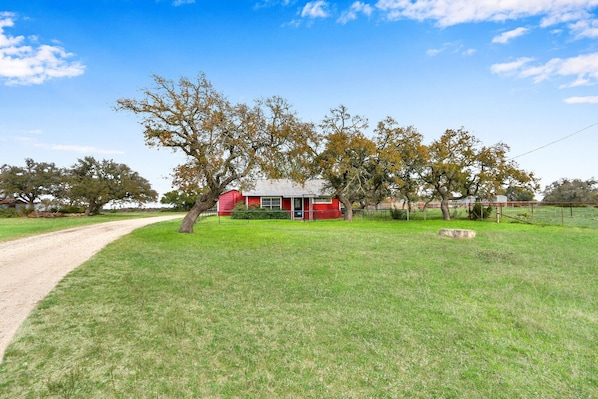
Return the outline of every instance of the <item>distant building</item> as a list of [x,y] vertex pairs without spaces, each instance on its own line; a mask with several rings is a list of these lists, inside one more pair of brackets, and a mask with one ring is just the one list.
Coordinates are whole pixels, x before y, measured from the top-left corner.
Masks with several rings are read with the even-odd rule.
[[20,198],[6,198],[0,200],[0,209],[13,209],[17,211],[19,211],[23,210],[27,208],[28,204],[27,202]]

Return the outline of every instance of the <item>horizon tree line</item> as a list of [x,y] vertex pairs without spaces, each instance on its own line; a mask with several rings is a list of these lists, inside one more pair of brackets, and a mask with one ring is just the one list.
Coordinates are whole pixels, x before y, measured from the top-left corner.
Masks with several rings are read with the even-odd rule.
[[[231,102],[214,88],[201,72],[194,81],[182,76],[177,83],[154,74],[153,86],[143,89],[140,98],[123,98],[116,101],[115,110],[131,112],[139,117],[146,145],[167,148],[184,154],[187,160],[173,169],[173,191],[166,193],[173,202],[181,200],[188,211],[178,231],[192,234],[195,222],[201,213],[215,206],[221,193],[233,187],[243,189],[250,188],[257,178],[290,178],[300,183],[313,178],[325,179],[327,187],[346,209],[345,220],[352,220],[353,206],[363,207],[376,204],[388,197],[404,199],[408,207],[416,200],[439,200],[444,219],[450,219],[449,201],[471,197],[482,200],[505,194],[512,200],[532,196],[539,188],[539,181],[533,173],[521,169],[515,161],[508,158],[509,146],[501,142],[487,146],[464,128],[448,129],[437,139],[425,145],[422,134],[413,126],[402,126],[390,116],[377,123],[370,138],[367,134],[368,118],[351,114],[344,105],[334,108],[318,123],[303,122],[284,98],[277,96],[256,100],[250,104]],[[26,160],[27,166],[22,170],[38,173],[46,183],[23,191],[7,183],[15,167],[4,165],[1,170],[0,193],[17,195],[30,203],[43,194],[86,204],[86,214],[94,214],[111,201],[154,201],[157,195],[146,180],[125,165],[86,157],[72,167],[63,182],[53,182],[54,165]]]
[[141,204],[157,200],[158,193],[151,188],[150,182],[126,165],[109,160],[97,160],[93,157],[88,156],[81,159],[69,168],[60,168],[50,162],[37,162],[30,158],[25,159],[25,166],[1,165],[0,170],[0,197],[19,199],[27,203],[29,210],[33,210],[36,202],[43,202],[46,208],[57,210],[81,210],[87,215],[97,215],[106,204],[121,202],[132,202]]
[[234,104],[214,88],[202,72],[193,80],[183,77],[176,82],[157,75],[153,75],[153,86],[144,88],[139,98],[122,98],[116,101],[115,110],[131,112],[139,117],[146,144],[151,147],[165,147],[185,154],[186,162],[174,169],[173,187],[178,194],[197,193],[195,201],[184,218],[179,231],[192,234],[195,222],[201,213],[213,207],[222,193],[233,186],[243,189],[250,187],[257,178],[290,178],[299,182],[312,178],[322,178],[333,194],[346,207],[345,220],[352,220],[353,204],[375,204],[393,194],[411,202],[416,198],[436,198],[440,200],[443,217],[450,220],[449,201],[472,196],[481,199],[504,192],[509,186],[534,192],[538,189],[538,181],[532,173],[520,169],[516,162],[506,157],[510,147],[503,143],[487,146],[465,129],[447,129],[440,138],[427,145],[423,143],[423,137],[413,126],[401,127],[391,116],[377,124],[372,138],[367,137],[368,119],[359,115],[352,115],[344,105],[331,109],[319,124],[302,121],[286,100],[278,96],[256,100],[251,104]]

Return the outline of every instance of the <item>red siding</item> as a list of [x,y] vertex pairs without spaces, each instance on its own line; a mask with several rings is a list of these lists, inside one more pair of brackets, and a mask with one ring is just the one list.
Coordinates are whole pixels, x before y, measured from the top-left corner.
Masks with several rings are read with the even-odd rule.
[[[340,203],[337,198],[332,199],[332,204],[309,204],[313,201],[309,198],[305,198],[303,206],[303,218],[307,220],[330,219],[342,218],[342,213],[340,209]],[[261,203],[261,197],[244,197],[238,190],[232,190],[221,195],[218,204],[218,216],[230,216],[233,208],[238,201],[244,201],[249,208],[250,206],[260,207]],[[292,201],[288,198],[282,198],[282,208],[291,212],[292,206]]]
[[247,205],[248,207],[255,206],[259,208],[261,205],[261,201],[260,197],[247,197]]
[[230,216],[233,209],[237,202],[244,200],[244,198],[239,191],[235,190],[231,190],[223,194],[219,197],[218,208],[218,216]]
[[340,204],[337,198],[333,198],[331,204],[313,204],[312,207],[315,219],[334,219],[342,217],[342,213],[340,210]]

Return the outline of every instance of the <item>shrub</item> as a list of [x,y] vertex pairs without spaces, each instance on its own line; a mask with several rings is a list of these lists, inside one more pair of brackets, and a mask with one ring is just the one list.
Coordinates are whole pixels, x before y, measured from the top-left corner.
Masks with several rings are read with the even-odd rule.
[[398,220],[407,220],[407,210],[403,209],[390,208],[390,214],[393,219]]
[[67,206],[64,206],[60,207],[58,211],[65,214],[83,213],[85,212],[85,208],[83,207],[71,205]]
[[489,218],[493,210],[492,206],[485,207],[480,203],[475,203],[472,209],[469,211],[470,219],[475,220],[485,219]]
[[238,202],[234,207],[231,213],[231,218],[234,219],[257,220],[272,219],[289,219],[290,217],[289,212],[282,210],[275,210],[263,208],[260,208],[255,205],[250,205],[247,210],[243,202]]
[[8,208],[10,209],[0,209],[0,218],[11,218],[18,217],[19,215],[19,213],[14,209]]

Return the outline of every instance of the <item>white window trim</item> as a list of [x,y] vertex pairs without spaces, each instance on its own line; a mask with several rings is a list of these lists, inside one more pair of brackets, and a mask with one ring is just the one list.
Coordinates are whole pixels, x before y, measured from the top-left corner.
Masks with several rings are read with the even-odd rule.
[[279,204],[277,208],[273,208],[271,205],[267,207],[267,209],[271,209],[282,210],[282,198],[280,197],[260,197],[260,207],[262,208],[266,208],[264,205],[264,199],[266,199],[270,200],[270,204],[271,204],[271,200],[278,200]]
[[316,204],[332,204],[332,197],[314,197],[313,199],[313,203]]

